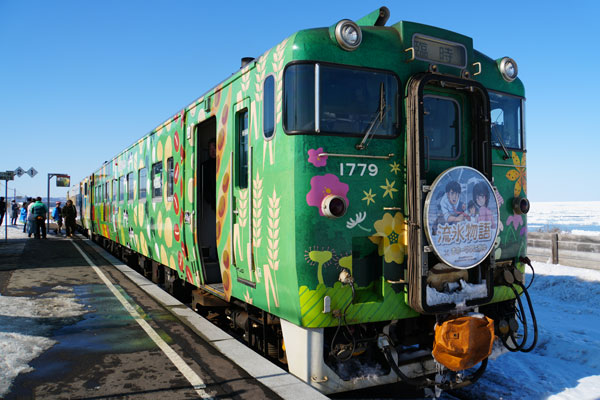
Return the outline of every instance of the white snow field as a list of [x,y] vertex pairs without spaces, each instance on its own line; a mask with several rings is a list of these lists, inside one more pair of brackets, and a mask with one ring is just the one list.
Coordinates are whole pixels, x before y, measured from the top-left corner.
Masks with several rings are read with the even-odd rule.
[[[525,399],[529,400],[542,399],[561,399],[584,400],[600,399],[600,271],[534,262],[535,280],[529,290],[539,326],[539,339],[536,347],[531,353],[506,353],[494,360],[490,360],[486,372],[476,384],[461,390],[459,394],[472,399]],[[526,276],[528,284],[531,279],[529,272]]]

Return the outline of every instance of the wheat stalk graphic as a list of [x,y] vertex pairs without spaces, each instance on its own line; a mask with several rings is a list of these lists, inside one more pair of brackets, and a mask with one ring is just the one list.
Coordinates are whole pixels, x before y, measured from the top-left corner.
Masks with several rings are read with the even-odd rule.
[[277,283],[275,273],[278,269],[279,265],[278,255],[279,249],[279,223],[280,219],[279,215],[280,211],[280,198],[277,197],[276,192],[274,188],[272,197],[268,197],[269,203],[268,234],[268,264],[263,266],[265,274],[265,288],[268,307],[270,312],[270,298],[272,293],[275,307],[279,307]]

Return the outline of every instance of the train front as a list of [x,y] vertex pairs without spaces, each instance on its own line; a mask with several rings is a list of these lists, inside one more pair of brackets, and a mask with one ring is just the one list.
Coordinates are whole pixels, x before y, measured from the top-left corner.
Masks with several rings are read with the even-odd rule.
[[531,351],[522,334],[515,299],[525,290],[522,284],[526,250],[526,195],[523,114],[524,88],[517,76],[517,64],[509,58],[493,60],[474,50],[472,38],[433,27],[403,21],[386,28],[387,9],[383,8],[356,22],[343,20],[328,29],[303,30],[294,36],[292,56],[283,73],[283,128],[295,141],[296,156],[294,169],[296,257],[300,314],[295,324],[281,320],[290,371],[327,393],[401,381],[420,387],[453,388],[472,383],[482,375],[495,342],[514,350]]

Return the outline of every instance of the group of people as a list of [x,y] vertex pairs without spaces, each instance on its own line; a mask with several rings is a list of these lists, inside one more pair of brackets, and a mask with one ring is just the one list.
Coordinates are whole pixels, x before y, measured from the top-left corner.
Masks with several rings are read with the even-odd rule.
[[[13,199],[11,203],[11,225],[16,225],[19,219],[23,224],[23,232],[28,234],[30,238],[33,234],[35,238],[47,238],[46,220],[48,212],[48,207],[42,201],[41,197],[36,198],[29,198],[21,206]],[[57,201],[51,215],[57,226],[55,232],[58,236],[62,234],[63,220],[65,227],[65,232],[67,237],[73,237],[76,227],[76,222],[77,211],[75,206],[71,200],[67,200],[66,205],[61,208],[61,202]],[[4,197],[0,197],[0,226],[2,224],[7,207]]]

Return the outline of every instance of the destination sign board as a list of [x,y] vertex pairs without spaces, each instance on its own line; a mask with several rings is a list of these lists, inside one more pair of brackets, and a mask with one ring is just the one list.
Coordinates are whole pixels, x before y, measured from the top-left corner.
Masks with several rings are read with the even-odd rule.
[[462,44],[450,42],[436,38],[415,34],[412,40],[412,45],[414,49],[414,54],[416,59],[432,62],[438,64],[443,64],[461,68],[461,69],[466,67],[467,61],[466,48]]

